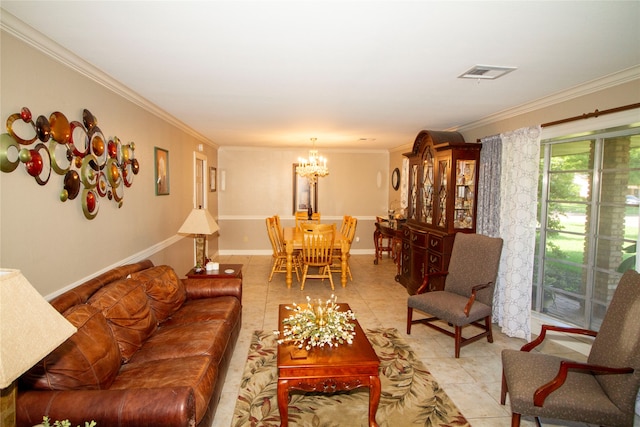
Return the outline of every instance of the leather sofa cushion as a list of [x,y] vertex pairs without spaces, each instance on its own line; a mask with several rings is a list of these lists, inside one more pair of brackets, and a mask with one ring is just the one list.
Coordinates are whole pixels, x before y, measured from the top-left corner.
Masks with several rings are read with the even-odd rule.
[[120,373],[110,389],[115,390],[132,390],[144,388],[154,388],[186,386],[193,388],[196,402],[196,420],[201,420],[207,410],[218,375],[218,365],[211,362],[210,356],[197,356],[185,357],[178,359],[166,359],[140,363],[134,362],[124,365]]
[[240,316],[242,308],[240,302],[237,298],[229,296],[221,296],[216,298],[208,298],[188,300],[184,303],[183,307],[168,320],[164,325],[188,324],[212,320],[223,320],[234,326]]
[[157,329],[157,322],[148,300],[143,283],[132,279],[125,279],[111,283],[97,291],[87,302],[101,310],[113,332],[121,353],[123,362],[127,362],[136,351],[141,347],[144,342]]
[[53,390],[104,389],[109,388],[118,373],[121,362],[121,357],[119,349],[112,332],[100,310],[87,304],[78,304],[62,314],[77,328],[77,332],[31,369],[27,374],[23,375],[22,380],[35,389]]
[[186,291],[181,281],[171,267],[166,265],[161,265],[144,270],[131,274],[131,279],[137,280],[144,282],[150,305],[158,322],[162,322],[176,312],[182,305],[186,298]]
[[162,326],[147,340],[139,351],[131,358],[130,363],[137,363],[165,359],[178,359],[183,357],[204,355],[210,356],[213,363],[218,364],[225,351],[232,332],[232,325],[221,320],[215,320],[194,324],[167,326]]

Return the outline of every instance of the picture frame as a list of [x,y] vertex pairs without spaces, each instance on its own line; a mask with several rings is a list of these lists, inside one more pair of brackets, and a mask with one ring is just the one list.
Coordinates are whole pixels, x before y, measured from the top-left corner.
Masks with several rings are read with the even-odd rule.
[[209,186],[210,192],[216,192],[217,188],[217,168],[213,167],[209,167]]
[[169,155],[169,151],[155,146],[154,151],[154,160],[155,178],[154,183],[156,195],[170,195]]
[[314,212],[317,212],[318,200],[318,191],[317,182],[312,185],[311,184],[308,178],[300,176],[296,173],[296,168],[299,163],[293,163],[292,174],[293,172],[293,216],[298,211],[308,211],[310,201],[312,200],[312,207]]

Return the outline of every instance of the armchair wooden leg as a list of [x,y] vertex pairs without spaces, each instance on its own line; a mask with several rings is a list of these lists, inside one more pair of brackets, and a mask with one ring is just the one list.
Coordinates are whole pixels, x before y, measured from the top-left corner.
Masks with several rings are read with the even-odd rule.
[[455,358],[459,358],[460,356],[460,350],[462,342],[462,327],[458,326],[455,326],[455,337],[454,335],[455,343]]
[[502,383],[501,390],[500,401],[501,405],[505,405],[506,399],[507,389],[507,385],[506,378],[503,370],[502,375]]
[[407,335],[410,335],[411,331],[412,321],[413,308],[409,307],[408,306],[407,319]]
[[487,339],[489,343],[493,343],[492,328],[491,320],[491,316],[487,316],[485,319],[485,325],[487,333]]
[[512,413],[512,421],[511,426],[514,427],[520,427],[520,424],[521,414],[516,413]]

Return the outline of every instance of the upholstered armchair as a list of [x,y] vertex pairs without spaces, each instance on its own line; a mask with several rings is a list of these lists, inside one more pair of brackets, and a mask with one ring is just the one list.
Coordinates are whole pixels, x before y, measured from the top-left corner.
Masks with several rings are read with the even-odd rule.
[[[640,385],[640,274],[630,269],[623,276],[619,282],[598,332],[592,330],[544,325],[538,337],[518,350],[502,350],[503,375],[501,395],[501,403],[505,404],[508,392],[512,413],[512,427],[519,427],[522,414],[535,417],[539,426],[539,417],[576,421],[605,426],[633,426],[635,401]],[[579,363],[556,356],[537,352],[535,348],[545,340],[548,330],[595,337],[586,363]]]
[[[494,288],[499,266],[503,243],[502,239],[476,234],[457,233],[453,245],[448,271],[426,275],[416,295],[408,297],[407,334],[411,333],[411,324],[422,323],[455,339],[455,357],[459,359],[461,347],[485,337],[489,342],[493,342],[491,323]],[[430,291],[429,282],[433,276],[445,276],[444,291]],[[466,338],[462,337],[462,328],[473,325],[483,330],[479,334]],[[428,313],[431,317],[413,319],[414,310]]]

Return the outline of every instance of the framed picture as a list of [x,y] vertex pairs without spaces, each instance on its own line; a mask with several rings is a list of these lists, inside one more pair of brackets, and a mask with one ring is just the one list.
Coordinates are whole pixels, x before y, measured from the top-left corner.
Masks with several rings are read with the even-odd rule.
[[170,189],[169,170],[169,152],[166,150],[155,146],[155,189],[156,195],[168,195]]
[[297,211],[308,211],[310,202],[313,201],[312,206],[314,212],[317,212],[318,195],[317,186],[317,182],[312,185],[307,178],[299,176],[296,172],[297,163],[294,163],[292,168],[293,174],[293,212],[294,216]]
[[209,180],[210,192],[215,192],[217,188],[217,172],[216,174],[217,169],[213,167],[209,167]]

